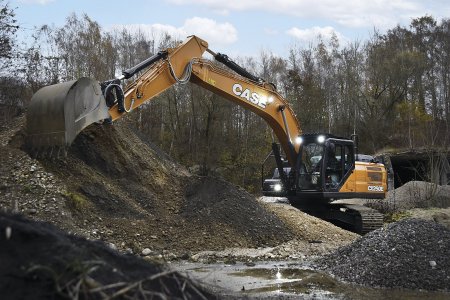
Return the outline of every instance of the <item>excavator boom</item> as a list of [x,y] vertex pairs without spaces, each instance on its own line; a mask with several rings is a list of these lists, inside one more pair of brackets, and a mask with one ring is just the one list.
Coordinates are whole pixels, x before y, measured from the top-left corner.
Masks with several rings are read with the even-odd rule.
[[236,75],[212,62],[207,60],[196,60],[193,65],[193,69],[191,79],[192,82],[221,96],[255,113],[265,120],[277,137],[289,161],[293,167],[295,164],[300,145],[294,141],[302,133],[298,122],[293,111],[287,102],[275,89],[272,85],[264,82],[256,83],[240,75]]
[[[179,46],[162,51],[134,67],[124,71],[120,77],[100,84],[92,79],[86,78],[45,87],[41,89],[33,96],[27,115],[28,144],[32,148],[68,146],[83,129],[93,123],[107,119],[113,121],[143,104],[177,83],[193,82],[250,110],[262,117],[271,127],[279,140],[289,161],[294,165],[299,151],[299,144],[294,142],[301,133],[300,126],[289,104],[276,91],[274,86],[251,74],[222,54],[209,50],[207,42],[195,36],[191,36]],[[142,70],[142,74],[122,91],[121,80],[130,78]],[[223,68],[209,60],[203,59],[202,55],[207,50],[218,61],[229,68]]]

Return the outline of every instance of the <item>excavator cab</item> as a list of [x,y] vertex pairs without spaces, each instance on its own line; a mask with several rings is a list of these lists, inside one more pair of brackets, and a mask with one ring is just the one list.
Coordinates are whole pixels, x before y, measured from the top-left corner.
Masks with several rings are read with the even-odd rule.
[[381,227],[383,223],[383,215],[375,210],[359,204],[348,203],[344,200],[338,201],[333,200],[355,198],[378,199],[384,198],[386,187],[386,174],[384,166],[373,161],[367,162],[356,161],[355,156],[356,151],[354,141],[349,139],[342,138],[328,134],[303,134],[301,138],[301,145],[296,164],[296,176],[294,190],[288,195],[288,199],[291,204],[311,214],[361,234],[366,233]]
[[314,134],[308,135],[306,134],[302,136],[302,144],[297,161],[298,167],[296,182],[296,196],[302,196],[318,200],[328,200],[332,198],[340,198],[340,193],[339,191],[354,169],[355,165],[354,145],[353,141],[337,137],[327,134]]

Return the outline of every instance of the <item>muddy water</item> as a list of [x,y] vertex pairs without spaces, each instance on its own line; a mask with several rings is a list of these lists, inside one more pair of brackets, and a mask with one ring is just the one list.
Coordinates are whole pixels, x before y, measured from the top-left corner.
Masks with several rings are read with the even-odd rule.
[[262,263],[246,265],[237,263],[233,265],[219,264],[205,264],[193,263],[171,264],[172,267],[192,278],[196,279],[210,286],[213,291],[220,294],[235,297],[242,296],[260,298],[307,299],[430,299],[450,299],[450,293],[415,291],[411,290],[366,288],[361,286],[344,283],[337,280],[325,273],[314,270],[304,264],[299,264],[291,262],[276,262],[271,263]]

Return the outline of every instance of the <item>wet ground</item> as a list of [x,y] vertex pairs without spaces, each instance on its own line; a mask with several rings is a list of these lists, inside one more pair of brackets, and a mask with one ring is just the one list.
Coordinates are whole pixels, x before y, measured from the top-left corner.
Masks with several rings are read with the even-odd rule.
[[192,278],[199,280],[203,283],[209,285],[214,292],[231,297],[265,298],[301,299],[412,299],[450,299],[450,293],[394,289],[380,289],[364,287],[358,285],[348,284],[337,280],[324,272],[316,271],[307,264],[300,264],[293,261],[267,262],[243,264],[239,263],[229,265],[221,263],[211,264],[187,263],[173,263],[169,266]]
[[259,198],[261,200],[259,201],[270,203],[282,203],[289,204],[289,200],[285,197],[277,197],[263,196]]

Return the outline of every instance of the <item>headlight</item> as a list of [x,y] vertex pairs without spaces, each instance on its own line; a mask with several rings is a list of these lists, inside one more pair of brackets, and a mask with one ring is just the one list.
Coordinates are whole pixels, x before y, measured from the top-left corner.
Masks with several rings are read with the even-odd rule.
[[274,187],[274,191],[278,192],[282,190],[282,188],[281,184],[275,184]]
[[319,135],[317,138],[317,142],[321,144],[325,142],[325,136],[323,135]]

